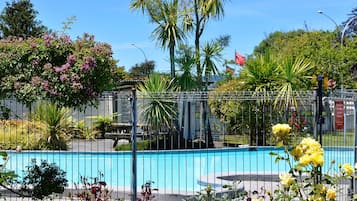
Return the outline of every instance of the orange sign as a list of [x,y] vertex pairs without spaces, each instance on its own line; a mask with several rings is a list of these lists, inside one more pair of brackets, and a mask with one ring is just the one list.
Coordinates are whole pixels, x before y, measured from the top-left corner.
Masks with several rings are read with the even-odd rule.
[[344,129],[344,102],[342,101],[335,101],[334,115],[335,117],[335,129],[338,130]]

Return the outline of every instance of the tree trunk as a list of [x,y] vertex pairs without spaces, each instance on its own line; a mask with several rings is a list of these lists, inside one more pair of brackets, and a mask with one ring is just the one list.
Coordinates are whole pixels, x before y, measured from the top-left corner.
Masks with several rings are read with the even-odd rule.
[[169,52],[170,56],[170,60],[171,74],[171,79],[174,79],[175,77],[175,61],[174,52],[175,46],[174,44],[170,44]]

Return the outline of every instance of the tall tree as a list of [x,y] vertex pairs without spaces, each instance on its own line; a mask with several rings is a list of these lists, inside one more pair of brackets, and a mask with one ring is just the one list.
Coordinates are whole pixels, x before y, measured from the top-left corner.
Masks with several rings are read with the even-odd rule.
[[186,24],[188,30],[193,30],[194,34],[195,42],[195,53],[196,63],[197,75],[199,83],[199,88],[202,89],[202,69],[201,65],[200,40],[202,35],[205,29],[206,24],[207,24],[209,19],[213,18],[214,19],[218,19],[224,15],[224,0],[186,0],[184,4],[185,10],[185,17],[184,21]]
[[38,36],[43,33],[47,31],[46,27],[42,25],[40,21],[36,20],[36,17],[38,13],[33,7],[33,4],[28,0],[21,0],[17,1],[13,0],[12,3],[7,2],[5,7],[0,16],[0,37],[5,38],[11,36],[21,37],[26,38],[32,36]]
[[146,11],[149,16],[151,21],[157,24],[157,27],[153,30],[152,35],[155,38],[162,48],[169,48],[171,74],[171,78],[175,78],[175,46],[183,40],[185,39],[185,35],[183,31],[179,25],[181,16],[179,11],[178,0],[171,0],[167,1],[157,0],[133,0],[130,5],[131,9],[138,10],[142,10],[144,15]]

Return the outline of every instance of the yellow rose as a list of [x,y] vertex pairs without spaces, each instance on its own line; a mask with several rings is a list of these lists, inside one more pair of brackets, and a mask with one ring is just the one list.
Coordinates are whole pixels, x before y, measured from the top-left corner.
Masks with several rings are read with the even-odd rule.
[[319,195],[313,195],[309,196],[309,199],[307,200],[312,201],[324,201],[325,199]]
[[321,147],[320,143],[313,139],[314,138],[308,137],[306,138],[305,138],[301,141],[300,145],[302,146],[304,153],[312,153],[313,150],[320,149]]
[[342,167],[342,173],[346,175],[347,176],[352,176],[352,175],[354,172],[354,170],[350,164],[346,163],[347,164],[343,164]]
[[285,174],[282,174],[278,177],[280,178],[280,182],[283,186],[284,188],[288,188],[290,185],[294,183],[294,179],[293,179],[291,174],[287,173],[283,173]]
[[323,154],[323,153],[316,152],[312,154],[311,153],[310,159],[312,163],[314,166],[315,167],[319,166],[323,166],[324,161]]
[[326,198],[329,200],[335,200],[336,196],[336,191],[333,189],[328,189],[326,194]]
[[291,150],[290,153],[293,157],[294,155],[294,159],[296,160],[299,160],[302,155],[303,157],[303,151],[301,146],[297,146]]
[[311,161],[311,159],[309,155],[303,155],[299,160],[299,164],[303,166],[307,166]]
[[278,140],[286,140],[288,137],[291,130],[291,127],[287,124],[277,124],[273,126],[272,129],[273,134],[276,139],[276,140],[280,141]]

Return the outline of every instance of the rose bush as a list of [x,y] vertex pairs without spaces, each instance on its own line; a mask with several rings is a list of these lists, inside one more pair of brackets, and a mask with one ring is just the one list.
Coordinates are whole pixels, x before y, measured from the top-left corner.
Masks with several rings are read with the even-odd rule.
[[88,104],[93,104],[98,96],[105,90],[110,89],[114,70],[116,66],[116,62],[112,57],[112,52],[111,48],[107,43],[94,42],[94,37],[87,34],[73,41],[70,37],[65,35],[48,34],[38,38],[31,38],[24,40],[20,38],[9,38],[5,40],[0,40],[0,80],[1,78],[0,90],[1,94],[10,97],[14,97],[19,101],[29,106],[34,102],[40,99],[47,100],[62,106],[79,107]]
[[341,183],[344,180],[349,180],[354,178],[354,169],[349,163],[339,165],[339,171],[335,171],[335,162],[333,159],[330,163],[327,171],[322,171],[323,166],[325,165],[324,156],[324,151],[320,143],[310,137],[303,138],[299,144],[290,146],[284,142],[289,141],[291,129],[288,124],[278,124],[273,127],[273,133],[275,136],[277,141],[281,141],[277,144],[284,147],[284,153],[283,155],[273,152],[270,154],[276,157],[276,162],[285,161],[289,166],[290,170],[286,173],[280,175],[280,188],[271,195],[271,200],[300,200],[317,201],[336,200],[337,194],[342,190]]

